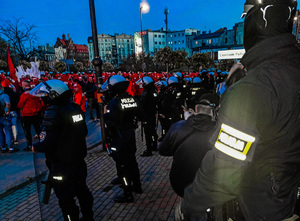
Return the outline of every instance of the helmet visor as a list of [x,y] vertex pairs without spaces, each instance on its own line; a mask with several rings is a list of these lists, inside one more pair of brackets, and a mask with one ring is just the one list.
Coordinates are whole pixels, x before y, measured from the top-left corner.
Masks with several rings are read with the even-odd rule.
[[41,97],[47,96],[47,93],[48,95],[51,89],[51,88],[46,82],[42,82],[39,84],[30,91],[29,93],[34,96]]
[[143,82],[143,78],[140,78],[139,80],[135,82],[137,85],[141,85],[145,82]]
[[102,90],[105,91],[109,90],[109,78],[108,81],[107,79],[101,87]]
[[254,5],[250,4],[245,4],[244,6],[244,10],[241,16],[241,18],[245,18],[247,14],[250,10],[250,9],[254,7]]

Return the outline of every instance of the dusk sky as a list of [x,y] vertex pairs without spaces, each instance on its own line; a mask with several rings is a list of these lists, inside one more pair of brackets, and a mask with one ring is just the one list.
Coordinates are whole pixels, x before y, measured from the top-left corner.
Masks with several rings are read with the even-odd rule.
[[[23,17],[22,21],[26,23],[36,25],[37,35],[39,39],[34,46],[49,44],[54,45],[58,36],[60,39],[63,33],[70,34],[74,43],[81,44],[87,44],[87,38],[92,35],[90,17],[89,4],[89,0],[0,0],[1,9],[0,14],[0,19],[5,20],[11,20]],[[201,31],[215,31],[222,27],[226,27],[231,30],[235,23],[241,22],[240,15],[242,14],[244,1],[238,0],[146,0],[150,6],[150,10],[147,14],[143,14],[143,30],[148,29],[157,30],[161,28],[165,28],[165,21],[164,9],[166,6],[169,10],[168,20],[169,22],[168,26],[170,30],[182,30],[186,28],[195,28]],[[98,34],[108,34],[123,33],[133,35],[135,31],[140,31],[140,11],[139,9],[141,0],[95,0],[95,6]]]

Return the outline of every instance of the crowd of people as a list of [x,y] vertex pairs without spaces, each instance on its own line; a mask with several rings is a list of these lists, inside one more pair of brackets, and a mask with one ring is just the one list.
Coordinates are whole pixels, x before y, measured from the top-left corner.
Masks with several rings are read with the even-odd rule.
[[[73,93],[73,101],[82,107],[83,112],[89,111],[90,120],[97,122],[100,120],[100,111],[97,99],[97,93],[96,76],[94,72],[90,72],[71,73],[67,72],[61,73],[55,72],[44,72],[40,77],[22,76],[19,80],[15,74],[11,74],[1,71],[0,77],[1,83],[1,102],[5,107],[5,113],[3,116],[1,143],[2,152],[8,152],[12,153],[18,151],[18,130],[23,129],[26,138],[27,146],[24,150],[30,152],[32,145],[32,138],[38,139],[38,135],[41,131],[41,125],[44,113],[47,107],[41,98],[34,97],[28,92],[41,82],[45,82],[51,79],[57,79],[63,81]],[[140,97],[143,91],[143,86],[137,83],[141,79],[145,76],[150,77],[153,82],[158,82],[157,89],[161,87],[160,82],[165,81],[172,73],[131,73],[106,73],[102,73],[102,82],[106,82],[109,77],[116,75],[124,76],[131,83],[127,92],[136,97]],[[185,74],[184,78],[187,85],[192,85],[192,80],[199,76],[203,79],[202,82],[203,86],[210,90],[219,82],[226,77],[226,72],[222,73],[218,71],[214,73],[213,70],[203,70],[202,73],[195,73]],[[21,119],[22,128],[18,128],[17,123],[17,118]],[[33,125],[35,131],[34,138],[31,133],[31,126]]]

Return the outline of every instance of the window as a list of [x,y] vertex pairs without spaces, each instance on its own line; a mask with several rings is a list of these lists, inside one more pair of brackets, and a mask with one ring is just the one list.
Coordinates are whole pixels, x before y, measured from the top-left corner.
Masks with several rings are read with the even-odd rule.
[[126,41],[129,42],[129,40]]
[[161,45],[161,42],[159,42],[159,45]]
[[178,45],[179,44],[182,42],[178,41]]
[[176,37],[176,34],[174,34],[174,37]]
[[184,33],[182,33],[182,36],[184,36]]
[[175,44],[178,42],[174,41],[174,45]]
[[173,44],[172,40],[171,42],[171,46]]
[[157,37],[157,35],[154,35],[154,37]]
[[182,43],[184,43],[184,40],[182,40]]
[[155,42],[155,45],[157,45],[157,42]]
[[173,37],[171,33],[170,37]]
[[198,41],[196,41],[196,45],[198,45]]
[[166,36],[162,35],[163,38]]
[[163,45],[165,45],[165,42],[163,42]]
[[161,35],[160,35],[157,37],[161,38]]
[[176,51],[176,48],[173,49]]

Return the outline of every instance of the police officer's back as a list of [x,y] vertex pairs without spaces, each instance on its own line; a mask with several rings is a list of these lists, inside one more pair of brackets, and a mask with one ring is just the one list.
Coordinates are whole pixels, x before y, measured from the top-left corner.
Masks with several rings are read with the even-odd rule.
[[156,151],[157,149],[157,139],[158,137],[156,131],[156,125],[157,103],[157,94],[155,89],[154,82],[150,77],[146,76],[146,77],[140,79],[137,83],[138,84],[142,84],[143,87],[143,91],[140,97],[140,104],[143,111],[142,117],[141,121],[142,121],[143,128],[145,132],[146,146],[146,150],[140,155],[143,157],[152,155],[152,151]]
[[209,206],[219,205],[237,197],[246,220],[283,220],[289,218],[293,215],[300,179],[300,153],[299,149],[300,129],[300,102],[299,98],[300,84],[300,51],[296,44],[295,36],[291,34],[295,14],[297,6],[297,2],[293,0],[248,0],[245,5],[245,13],[244,44],[246,52],[240,62],[247,68],[247,76],[226,90],[222,98],[215,134],[212,138],[213,150],[207,153],[192,185],[186,188],[181,210],[186,218],[195,217],[200,218],[204,216],[204,210]]
[[59,80],[51,80],[41,83],[29,93],[35,96],[42,96],[44,102],[48,104],[49,108],[45,113],[42,125],[43,129],[40,135],[40,142],[34,145],[34,151],[45,153],[46,157],[46,163],[49,169],[55,193],[58,199],[63,214],[64,220],[79,220],[79,209],[75,202],[75,197],[77,197],[80,203],[82,215],[84,220],[93,220],[93,197],[86,185],[87,169],[84,159],[87,154],[86,138],[87,134],[87,128],[84,115],[79,105],[71,102],[71,92],[65,84]]

